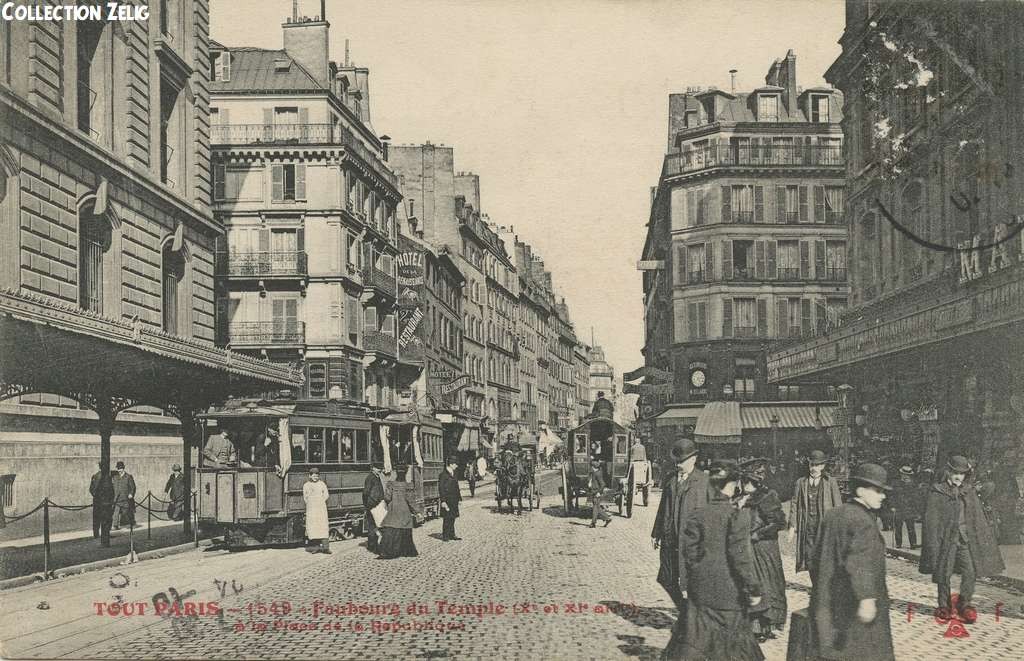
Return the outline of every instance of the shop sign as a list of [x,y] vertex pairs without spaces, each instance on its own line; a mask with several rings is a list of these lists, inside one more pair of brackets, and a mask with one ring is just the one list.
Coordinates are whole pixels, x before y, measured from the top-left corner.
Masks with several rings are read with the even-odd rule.
[[[963,284],[983,277],[982,260],[982,251],[989,250],[987,273],[991,274],[1014,265],[1014,260],[1024,263],[1024,233],[1018,229],[1016,242],[1007,240],[1012,227],[1017,227],[1024,222],[1024,216],[1016,215],[1012,224],[998,223],[994,226],[991,236],[991,241],[984,245],[988,236],[978,233],[968,240],[957,243],[957,252],[960,269],[959,282]],[[1011,255],[1011,247],[1015,243],[1020,247],[1016,255]]]
[[398,308],[397,312],[398,330],[398,344],[404,362],[423,362],[425,353],[422,323],[424,316],[422,305],[424,294],[424,253],[420,251],[406,251],[397,256],[398,290]]
[[921,409],[917,414],[917,419],[922,422],[929,422],[938,421],[938,412],[937,407],[933,406]]
[[424,285],[424,259],[425,253],[421,251],[410,251],[401,253],[396,259],[397,267],[397,278],[399,286],[414,287],[419,287]]

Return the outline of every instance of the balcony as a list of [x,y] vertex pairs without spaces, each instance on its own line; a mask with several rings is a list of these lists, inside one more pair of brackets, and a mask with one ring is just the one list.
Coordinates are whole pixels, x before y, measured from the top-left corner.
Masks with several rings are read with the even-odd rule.
[[700,284],[706,282],[705,273],[702,269],[697,271],[692,271],[688,272],[687,276],[687,280],[688,284]]
[[228,332],[229,344],[233,347],[300,346],[305,344],[305,328],[303,322],[288,320],[277,320],[279,321],[234,322],[229,325]]
[[217,265],[216,274],[222,276],[244,278],[284,277],[302,277],[307,275],[307,254],[303,251],[259,251],[255,252],[222,252],[217,254]]
[[382,270],[374,266],[368,266],[363,268],[362,274],[364,287],[372,287],[392,297],[396,297],[396,278]]
[[368,352],[384,353],[393,356],[397,356],[397,338],[393,335],[379,331],[365,329],[363,333],[363,349]]
[[801,145],[717,145],[666,155],[662,176],[669,176],[692,173],[719,167],[804,167],[843,166],[842,151],[839,146],[813,145],[809,146]]
[[790,224],[792,225],[799,224],[799,212],[789,211],[779,211],[779,217],[778,222],[782,224]]
[[796,281],[800,280],[800,269],[791,267],[779,267],[777,275],[778,280],[783,281]]
[[757,337],[757,326],[733,326],[733,335],[737,338],[752,338]]
[[842,267],[826,267],[824,275],[824,280],[830,281],[845,282],[847,278],[847,269]]

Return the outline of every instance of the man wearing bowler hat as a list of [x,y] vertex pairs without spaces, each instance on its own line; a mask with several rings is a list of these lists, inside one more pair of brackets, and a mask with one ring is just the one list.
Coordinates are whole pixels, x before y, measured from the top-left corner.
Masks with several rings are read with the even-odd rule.
[[893,491],[889,500],[893,514],[894,545],[898,548],[903,548],[903,529],[905,524],[907,530],[911,549],[919,548],[917,542],[916,521],[918,516],[919,502],[919,491],[914,479],[914,469],[909,465],[902,465],[899,470],[899,481],[893,487]]
[[679,611],[680,620],[684,619],[686,603],[679,585],[680,537],[689,515],[708,504],[712,495],[707,474],[696,469],[698,449],[693,440],[688,438],[678,438],[670,449],[670,456],[676,470],[664,477],[661,497],[652,532],[653,547],[660,550],[660,566],[657,580],[666,590]]
[[442,541],[458,541],[462,538],[457,537],[455,531],[455,520],[459,515],[459,503],[461,499],[461,491],[454,472],[458,466],[458,460],[451,456],[445,461],[445,468],[440,474],[438,480],[438,491],[443,522],[442,529]]
[[[971,466],[965,457],[957,455],[949,459],[942,479],[931,486],[928,493],[923,526],[923,544],[919,569],[922,574],[931,574],[933,580],[938,586],[939,616],[952,617],[954,607],[961,620],[972,624],[976,619],[976,612],[971,603],[975,587],[976,577],[998,574],[1004,569],[1004,563],[993,533],[984,517],[980,501],[973,485],[968,482]],[[960,593],[954,604],[951,593],[951,577],[953,573],[961,574]]]
[[822,517],[819,542],[811,559],[816,575],[812,588],[810,612],[816,631],[820,657],[827,659],[890,660],[894,658],[885,567],[885,544],[876,522],[876,515],[890,490],[885,469],[877,464],[865,463],[855,468],[849,480],[854,499],[829,511]]
[[808,570],[813,585],[815,579],[815,571],[810,562],[814,554],[814,549],[820,523],[828,511],[842,504],[838,482],[833,478],[824,474],[825,465],[828,460],[824,452],[815,450],[810,453],[808,460],[808,476],[799,478],[796,483],[793,497],[790,503],[789,522],[790,529],[789,538],[790,543],[796,540],[796,572]]

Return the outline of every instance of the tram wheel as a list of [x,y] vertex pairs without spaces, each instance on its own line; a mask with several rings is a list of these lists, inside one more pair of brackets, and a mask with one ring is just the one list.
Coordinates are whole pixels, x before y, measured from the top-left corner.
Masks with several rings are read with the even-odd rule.
[[338,541],[344,538],[343,536],[343,532],[336,528],[329,529],[329,541]]
[[341,540],[346,540],[354,538],[355,534],[353,528],[350,526],[346,526],[341,529],[340,536]]

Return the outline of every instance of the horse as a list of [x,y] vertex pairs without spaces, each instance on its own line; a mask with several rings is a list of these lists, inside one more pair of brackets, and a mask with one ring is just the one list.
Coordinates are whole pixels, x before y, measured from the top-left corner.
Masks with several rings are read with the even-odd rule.
[[502,512],[502,501],[508,500],[510,512],[513,508],[513,497],[517,502],[516,514],[521,514],[523,507],[522,499],[529,481],[527,472],[521,458],[514,455],[509,455],[498,464],[496,471],[496,496],[498,512]]

